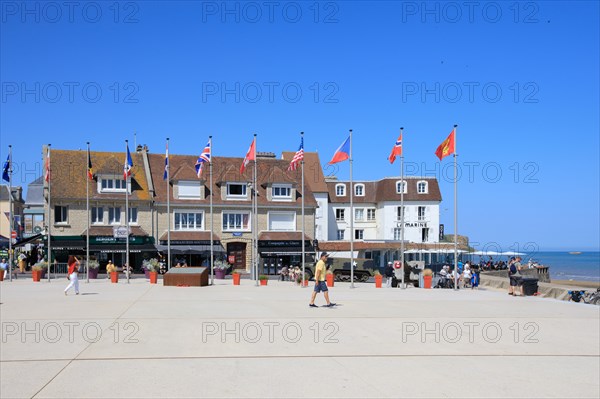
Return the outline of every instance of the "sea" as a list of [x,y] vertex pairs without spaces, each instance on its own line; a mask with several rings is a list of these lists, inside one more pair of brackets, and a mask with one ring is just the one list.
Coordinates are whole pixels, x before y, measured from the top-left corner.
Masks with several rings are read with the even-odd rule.
[[[530,257],[534,260],[537,261],[542,265],[551,267],[549,269],[551,280],[570,280],[600,282],[600,251],[582,251],[581,254],[571,254],[566,251],[549,251],[547,252],[537,252]],[[526,265],[529,259],[527,256],[523,256],[522,264]]]

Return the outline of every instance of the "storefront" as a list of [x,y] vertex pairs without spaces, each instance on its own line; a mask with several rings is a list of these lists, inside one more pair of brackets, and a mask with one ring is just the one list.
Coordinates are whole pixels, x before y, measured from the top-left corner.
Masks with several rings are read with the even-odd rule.
[[[184,262],[189,266],[208,266],[210,262],[211,245],[210,238],[210,232],[171,232],[170,248],[172,260],[171,267],[175,266]],[[213,243],[212,248],[215,261],[221,259],[225,259],[225,251],[218,237],[213,234]],[[159,244],[156,248],[161,252],[163,258],[166,259],[168,251],[168,238],[166,233],[160,237]]]
[[[282,267],[292,267],[297,266],[301,267],[302,261],[302,243],[299,233],[288,233],[269,232],[263,233],[259,236],[258,246],[260,273],[272,275],[279,274]],[[304,248],[305,254],[305,263],[310,264],[315,262],[315,250],[310,239],[305,236]]]

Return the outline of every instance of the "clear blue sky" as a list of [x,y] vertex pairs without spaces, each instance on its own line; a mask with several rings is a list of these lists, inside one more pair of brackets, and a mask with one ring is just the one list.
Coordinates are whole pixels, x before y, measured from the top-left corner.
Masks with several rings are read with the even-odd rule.
[[[275,4],[231,2],[224,8],[222,2],[137,2],[80,2],[72,10],[62,3],[1,2],[0,70],[2,86],[0,120],[0,158],[6,159],[8,143],[14,146],[14,162],[21,170],[13,181],[24,186],[40,173],[22,171],[40,169],[42,143],[51,143],[54,148],[79,149],[91,140],[93,150],[124,150],[124,139],[148,144],[152,152],[164,152],[164,138],[171,137],[171,153],[198,154],[212,133],[215,156],[244,156],[254,132],[259,134],[258,151],[296,150],[300,131],[304,131],[306,151],[318,150],[325,164],[352,128],[354,132],[354,179],[372,180],[399,174],[398,162],[392,166],[386,159],[402,125],[405,129],[404,141],[407,169],[413,175],[437,174],[444,197],[441,217],[448,233],[453,232],[453,193],[451,156],[439,163],[433,152],[458,123],[458,153],[463,174],[459,182],[459,232],[482,246],[496,241],[504,249],[522,250],[529,243],[542,249],[593,250],[599,248],[599,19],[598,2],[480,2],[471,10],[461,2],[415,2],[281,2]],[[348,162],[333,171],[342,179],[348,179]]]

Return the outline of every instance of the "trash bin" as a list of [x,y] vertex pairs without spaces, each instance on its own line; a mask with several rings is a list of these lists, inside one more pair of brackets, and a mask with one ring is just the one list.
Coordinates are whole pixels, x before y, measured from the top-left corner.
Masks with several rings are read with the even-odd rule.
[[395,277],[397,276],[393,276],[392,278],[392,282],[391,284],[392,288],[397,288],[399,284],[399,280]]
[[523,292],[525,296],[531,296],[537,293],[538,291],[538,283],[539,279],[535,277],[533,277],[523,276],[520,281],[520,285],[521,284],[523,288]]

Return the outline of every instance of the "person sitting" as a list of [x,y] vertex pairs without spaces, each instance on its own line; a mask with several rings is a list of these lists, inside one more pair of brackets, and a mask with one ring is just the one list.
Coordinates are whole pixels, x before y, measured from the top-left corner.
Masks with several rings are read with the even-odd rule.
[[287,266],[283,266],[280,272],[280,279],[281,281],[285,281],[288,277],[289,273],[288,267]]

